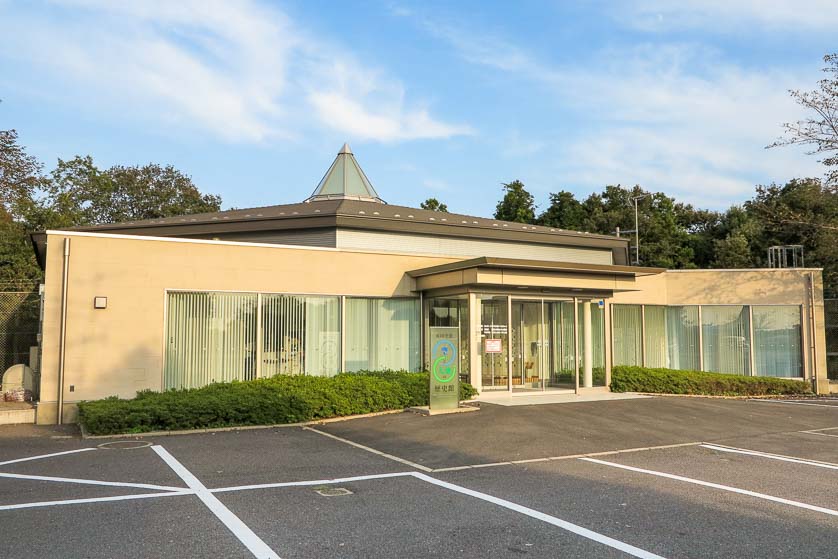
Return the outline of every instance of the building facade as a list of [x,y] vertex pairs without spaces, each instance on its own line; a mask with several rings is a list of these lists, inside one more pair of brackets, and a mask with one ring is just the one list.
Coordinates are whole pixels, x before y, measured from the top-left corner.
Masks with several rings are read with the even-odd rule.
[[440,337],[455,340],[459,375],[482,391],[607,390],[612,366],[622,364],[804,379],[827,391],[821,271],[817,269],[672,271],[628,265],[627,239],[388,205],[382,201],[345,145],[311,197],[303,203],[48,232],[32,236],[46,273],[38,423],[73,422],[78,401],[112,396],[131,397],[139,390],[197,387],[213,382],[287,374],[334,375],[341,371],[430,369],[433,346]]

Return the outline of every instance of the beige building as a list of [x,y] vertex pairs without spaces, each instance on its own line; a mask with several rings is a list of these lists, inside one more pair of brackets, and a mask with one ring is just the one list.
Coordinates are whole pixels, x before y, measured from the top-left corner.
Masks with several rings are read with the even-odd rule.
[[365,176],[346,145],[310,198],[302,203],[47,232],[32,236],[46,271],[38,423],[73,422],[78,401],[113,396],[130,398],[138,391],[202,386],[212,382],[287,374],[332,375],[342,371],[433,368],[441,362],[434,351],[444,339],[450,344],[445,363],[481,391],[607,390],[612,366],[622,364],[804,379],[827,391],[821,269],[802,269],[673,271],[629,265],[629,240],[384,204]]

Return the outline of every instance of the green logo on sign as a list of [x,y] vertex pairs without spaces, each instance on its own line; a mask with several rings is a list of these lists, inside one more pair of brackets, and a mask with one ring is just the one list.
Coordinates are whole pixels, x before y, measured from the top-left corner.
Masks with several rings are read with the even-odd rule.
[[434,346],[432,354],[440,356],[434,359],[432,366],[432,373],[435,379],[441,383],[448,383],[455,379],[457,372],[456,368],[457,352],[456,348],[452,342],[448,340],[439,340]]

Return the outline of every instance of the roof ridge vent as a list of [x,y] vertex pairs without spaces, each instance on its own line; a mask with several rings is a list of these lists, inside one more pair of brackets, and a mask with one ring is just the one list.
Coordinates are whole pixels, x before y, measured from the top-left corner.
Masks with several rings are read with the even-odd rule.
[[333,200],[355,200],[382,203],[387,203],[380,198],[356,160],[349,146],[346,142],[338,153],[334,161],[318,185],[314,192],[305,202],[309,202]]

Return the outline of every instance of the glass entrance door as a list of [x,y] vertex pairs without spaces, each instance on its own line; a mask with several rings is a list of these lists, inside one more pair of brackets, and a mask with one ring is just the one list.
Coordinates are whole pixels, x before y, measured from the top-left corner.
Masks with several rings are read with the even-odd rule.
[[512,323],[510,344],[512,355],[512,390],[543,390],[546,384],[545,365],[545,352],[549,337],[545,336],[545,327],[543,317],[541,301],[526,301],[512,300]]
[[509,372],[508,298],[504,296],[486,296],[480,295],[478,299],[481,318],[480,327],[479,350],[482,385],[482,390],[508,390]]

